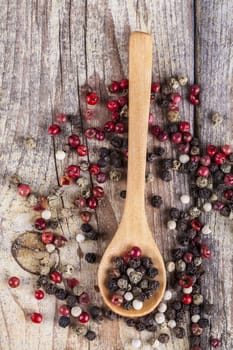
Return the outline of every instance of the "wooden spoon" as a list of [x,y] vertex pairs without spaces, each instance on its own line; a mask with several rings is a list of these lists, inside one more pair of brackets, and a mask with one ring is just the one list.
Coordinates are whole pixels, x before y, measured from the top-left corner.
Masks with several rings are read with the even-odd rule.
[[[127,192],[124,209],[121,221],[117,230],[112,240],[106,250],[101,260],[98,271],[98,285],[104,301],[110,309],[116,313],[126,317],[139,317],[147,314],[153,310],[161,300],[165,291],[166,281],[166,274],[163,259],[159,250],[153,238],[146,219],[144,194],[145,186],[146,151],[151,87],[152,63],[152,36],[146,33],[140,32],[134,32],[130,35],[129,48],[129,94],[128,135],[128,161]],[[142,255],[150,257],[153,261],[154,266],[160,271],[156,279],[160,282],[160,287],[149,300],[145,301],[142,310],[126,310],[111,303],[111,294],[106,285],[109,270],[112,268],[112,258],[118,256],[122,256],[134,246],[140,247],[142,251]]]

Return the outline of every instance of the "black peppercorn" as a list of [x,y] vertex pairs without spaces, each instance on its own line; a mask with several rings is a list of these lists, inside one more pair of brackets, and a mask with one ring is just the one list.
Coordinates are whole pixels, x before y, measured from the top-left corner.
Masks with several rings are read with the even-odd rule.
[[199,188],[195,185],[191,185],[190,188],[190,194],[194,199],[199,197]]
[[124,300],[123,303],[123,305],[122,305],[125,310],[129,310],[133,308],[133,305],[131,301],[128,301]]
[[150,277],[148,278],[153,278],[157,276],[158,274],[158,269],[153,267],[149,267],[146,271],[146,276]]
[[180,212],[179,209],[178,209],[174,207],[173,206],[170,210],[169,214],[171,219],[174,220],[178,220],[180,216]]
[[102,168],[104,168],[107,164],[106,160],[103,158],[99,158],[97,162],[98,166]]
[[97,306],[94,305],[89,308],[89,312],[91,315],[93,319],[98,319],[98,321],[101,317],[102,319],[103,312],[101,308]]
[[163,202],[161,196],[157,195],[153,195],[155,196],[152,196],[151,201],[151,205],[155,208],[160,208],[160,206],[161,206]]
[[201,188],[200,190],[199,188],[198,194],[199,192],[199,197],[205,199],[209,199],[211,197],[212,193],[212,191],[210,189],[206,188]]
[[198,166],[198,163],[197,162],[193,162],[191,161],[187,163],[187,169],[189,173],[193,173],[197,170]]
[[87,233],[85,233],[86,240],[87,239],[95,241],[99,238],[99,232],[93,229],[91,229],[93,230]]
[[114,291],[118,290],[117,279],[109,279],[107,282],[107,287],[110,291],[114,292]]
[[215,173],[218,169],[219,171],[219,166],[215,163],[211,163],[209,166],[209,169],[211,173]]
[[119,257],[114,257],[112,261],[112,263],[115,268],[119,268],[120,266],[124,265],[124,261],[123,258]]
[[193,137],[190,143],[192,146],[198,146],[199,144],[199,139],[195,137]]
[[100,158],[104,158],[108,156],[109,154],[109,149],[105,147],[101,147],[100,149],[99,147],[99,156]]
[[126,198],[126,190],[122,190],[120,193],[120,197],[124,199]]
[[162,147],[155,147],[154,152],[155,155],[157,156],[161,156],[165,153],[165,149]]
[[57,286],[51,283],[50,283],[46,285],[45,288],[45,292],[50,295],[56,294],[54,293],[56,292],[58,288],[56,287]]
[[67,296],[67,292],[62,288],[57,288],[57,290],[55,292],[55,297],[60,300],[65,300]]
[[160,285],[159,281],[155,280],[151,281],[149,281],[148,289],[151,289],[153,291],[157,290],[160,286]]
[[173,160],[171,159],[163,159],[160,161],[160,165],[163,170],[168,170],[172,168],[173,164]]
[[142,257],[141,260],[142,265],[146,268],[152,267],[153,265],[152,259],[148,257]]
[[171,307],[175,310],[178,311],[182,309],[182,303],[181,302],[177,300],[178,301],[175,301],[171,303]]
[[60,327],[64,328],[68,326],[69,326],[70,322],[70,318],[66,316],[61,316],[58,321]]
[[157,156],[156,157],[155,153],[153,153],[149,152],[151,153],[147,153],[147,161],[150,162],[154,162],[156,160]]
[[85,259],[88,263],[92,264],[96,262],[97,258],[96,254],[94,253],[90,253],[92,252],[88,253],[85,255]]
[[68,306],[73,307],[77,302],[78,301],[76,296],[72,295],[68,295],[66,299],[66,302]]
[[211,302],[205,301],[202,305],[202,307],[203,313],[209,315],[213,309],[213,304],[209,303]]
[[217,170],[213,175],[213,182],[216,183],[222,183],[225,175],[221,170]]
[[96,337],[96,333],[94,331],[90,330],[88,330],[86,334],[85,333],[85,337],[90,341],[93,341]]
[[141,317],[141,322],[142,322],[147,326],[156,324],[154,318],[150,313],[149,315],[145,316],[142,318]]
[[49,281],[49,276],[45,275],[40,275],[40,276],[37,281],[37,285],[38,287],[45,286]]
[[114,136],[111,140],[110,142],[113,147],[117,148],[121,148],[123,145],[123,140],[122,138],[118,136]]
[[134,269],[139,267],[141,264],[141,259],[139,258],[130,258],[128,262],[128,265],[133,268],[134,268]]
[[105,312],[104,313],[106,318],[112,321],[113,321],[118,317],[117,314],[110,310],[105,310]]
[[180,231],[184,232],[188,227],[188,223],[186,219],[179,219],[177,222],[176,228],[179,232]]
[[228,217],[230,215],[231,211],[231,210],[228,206],[224,206],[220,211],[220,214],[225,217]]
[[170,338],[168,334],[164,333],[161,333],[158,338],[158,341],[163,344],[167,344],[169,342],[169,338]]
[[145,324],[139,321],[140,322],[137,322],[135,326],[136,330],[140,332],[146,329],[146,328]]
[[161,171],[159,175],[161,179],[162,180],[168,182],[172,180],[172,176],[170,172],[171,171],[166,170],[162,170],[164,171]]
[[84,233],[88,233],[92,231],[93,228],[92,225],[91,225],[88,223],[83,223],[80,228],[81,228],[81,229]]
[[170,307],[166,310],[165,314],[166,316],[167,321],[168,320],[174,320],[176,315],[176,314],[175,310]]
[[136,323],[137,322],[133,319],[128,319],[127,318],[126,323],[129,327],[135,327]]
[[169,134],[178,132],[179,130],[179,124],[177,123],[172,123],[167,126],[167,131]]
[[175,327],[173,330],[176,337],[180,339],[182,339],[185,335],[185,329],[182,327]]
[[192,335],[194,336],[190,336],[190,345],[196,347],[194,346],[199,346],[200,344],[201,339],[200,336],[196,336]]
[[193,304],[190,306],[190,314],[193,315],[200,314],[201,311],[199,306],[197,306]]
[[209,326],[209,320],[206,318],[201,318],[198,323],[200,326],[200,327],[205,328]]
[[184,252],[183,251],[181,248],[176,248],[172,250],[172,255],[175,260],[178,260],[182,258]]

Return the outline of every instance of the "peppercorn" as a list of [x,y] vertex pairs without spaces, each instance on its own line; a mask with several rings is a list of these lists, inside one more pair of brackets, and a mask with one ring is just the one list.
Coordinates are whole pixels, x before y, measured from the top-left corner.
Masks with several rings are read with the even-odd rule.
[[158,269],[153,267],[149,267],[146,271],[146,276],[150,277],[148,278],[153,278],[158,275]]
[[103,158],[99,158],[97,162],[97,165],[101,168],[107,167],[106,166],[107,164],[106,159]]
[[148,288],[152,290],[153,291],[157,290],[160,286],[160,285],[159,281],[155,280],[151,280],[153,281],[149,281],[149,283]]
[[182,327],[175,327],[173,330],[176,337],[180,339],[182,339],[185,335],[185,329]]
[[151,205],[155,208],[160,208],[160,206],[161,206],[163,202],[161,196],[155,195],[153,197],[152,195],[151,201]]
[[183,255],[183,250],[180,248],[176,248],[172,250],[172,255],[175,260],[181,259]]
[[159,175],[162,180],[168,182],[172,180],[172,176],[170,172],[168,170],[164,170],[162,171],[161,171]]
[[117,281],[116,279],[109,279],[107,282],[107,287],[110,291],[114,292],[114,291],[118,290],[118,286]]
[[213,309],[213,304],[209,303],[211,302],[205,301],[202,306],[203,312],[205,314],[209,315]]
[[160,161],[160,165],[163,170],[168,170],[172,168],[173,164],[173,160],[171,159],[163,159]]
[[156,156],[155,153],[147,153],[147,161],[150,162],[154,162],[156,160]]
[[117,182],[120,181],[121,177],[122,177],[122,173],[121,171],[116,169],[112,169],[111,171],[110,169],[109,176],[110,180]]
[[70,322],[70,318],[66,316],[61,316],[58,321],[60,327],[65,328],[68,326],[69,326]]
[[231,211],[230,207],[226,206],[225,206],[220,210],[220,214],[225,217],[228,217],[230,215]]
[[176,315],[175,309],[174,309],[170,307],[166,310],[165,314],[166,316],[167,321],[168,320],[174,320]]
[[152,267],[153,265],[152,259],[149,257],[142,257],[141,260],[142,265],[146,268]]
[[124,300],[122,305],[125,310],[129,310],[133,308],[132,301],[130,301]]
[[118,136],[114,136],[111,140],[110,142],[113,147],[117,148],[121,148],[123,145],[123,140],[122,138]]
[[177,301],[172,302],[171,305],[172,309],[176,310],[177,311],[181,310],[182,308],[182,303],[181,302],[177,300]]
[[36,283],[37,287],[41,287],[46,286],[46,285],[49,281],[49,276],[47,275],[40,275],[40,276],[37,281]]
[[91,232],[93,228],[91,224],[87,223],[83,223],[80,228],[81,228],[82,231],[86,233]]
[[171,219],[176,220],[178,220],[180,216],[180,212],[179,209],[178,209],[174,207],[173,206],[170,210],[169,214]]
[[155,147],[154,150],[154,154],[157,156],[161,156],[165,153],[165,149],[162,147]]
[[136,330],[140,332],[146,329],[145,323],[144,325],[143,323],[139,321],[140,322],[137,322],[135,326]]
[[134,269],[139,267],[141,264],[141,259],[139,258],[130,258],[128,262],[128,265],[133,268],[134,268]]
[[212,191],[210,189],[206,188],[200,188],[198,194],[199,192],[199,197],[205,199],[209,199],[211,197],[212,193]]
[[94,253],[88,253],[85,255],[85,259],[88,263],[92,264],[96,262],[97,258],[96,254]]
[[170,338],[168,334],[164,333],[161,333],[158,338],[158,341],[163,344],[167,344],[168,343]]
[[124,199],[126,198],[126,190],[122,190],[120,193],[120,197]]
[[118,317],[116,313],[115,313],[111,310],[105,310],[105,312],[104,313],[106,318],[112,321],[113,321]]
[[104,158],[108,156],[109,154],[109,149],[105,147],[103,147],[99,148],[99,152],[98,150],[99,156],[100,158]]
[[96,333],[94,331],[90,330],[88,330],[86,334],[85,333],[85,337],[90,341],[93,341],[96,337]]
[[66,301],[67,305],[71,307],[75,305],[77,302],[78,301],[76,296],[72,295],[68,295],[66,299]]
[[177,222],[177,230],[180,231],[184,232],[187,228],[188,227],[188,223],[187,221],[183,219],[179,219]]
[[55,297],[60,300],[65,300],[67,296],[67,292],[62,288],[57,288],[57,290],[55,292]]
[[131,327],[135,327],[136,324],[136,320],[134,319],[126,319],[126,322],[127,326]]
[[209,320],[206,318],[201,318],[198,323],[200,326],[200,327],[205,328],[209,326]]
[[56,294],[55,293],[57,290],[58,289],[55,284],[50,283],[46,285],[45,288],[45,292],[50,295]]

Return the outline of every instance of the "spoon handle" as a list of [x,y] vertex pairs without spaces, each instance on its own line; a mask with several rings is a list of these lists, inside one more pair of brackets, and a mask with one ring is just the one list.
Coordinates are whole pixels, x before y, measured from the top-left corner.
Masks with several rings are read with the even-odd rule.
[[141,32],[134,32],[130,35],[129,48],[129,101],[128,124],[128,162],[127,185],[127,192],[124,213],[124,215],[131,215],[131,219],[136,218],[141,218],[145,217],[145,202],[144,198],[145,184],[146,153],[147,141],[148,124],[150,101],[152,66],[152,36],[149,34]]

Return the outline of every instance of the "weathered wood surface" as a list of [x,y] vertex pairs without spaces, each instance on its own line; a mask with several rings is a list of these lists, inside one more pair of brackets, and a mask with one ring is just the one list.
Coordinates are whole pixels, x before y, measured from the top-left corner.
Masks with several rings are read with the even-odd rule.
[[[136,334],[133,330],[125,327],[123,321],[105,322],[100,326],[94,324],[92,328],[97,330],[98,339],[91,344],[84,340],[79,340],[71,331],[62,329],[57,324],[57,303],[52,296],[38,303],[33,297],[33,288],[36,279],[17,265],[11,254],[11,242],[22,232],[31,228],[31,216],[30,203],[17,197],[15,189],[9,186],[7,178],[15,174],[31,185],[34,191],[46,195],[57,182],[57,176],[62,175],[65,165],[76,161],[75,155],[69,155],[61,164],[54,159],[54,150],[61,148],[66,136],[80,127],[75,119],[71,128],[67,127],[59,141],[49,138],[46,131],[58,111],[70,114],[80,114],[85,107],[82,86],[87,83],[104,97],[108,95],[106,87],[111,80],[127,76],[128,42],[129,32],[136,30],[151,30],[154,37],[153,78],[159,80],[181,73],[187,74],[191,83],[195,80],[203,86],[202,103],[194,116],[193,109],[187,102],[183,101],[182,114],[185,119],[190,121],[204,144],[210,142],[219,144],[232,142],[232,76],[233,53],[232,42],[233,4],[231,0],[127,1],[117,1],[26,0],[3,0],[1,4],[0,23],[0,85],[1,169],[1,213],[0,296],[1,309],[0,320],[0,348],[5,350],[58,349],[106,349],[111,350],[130,349],[130,341]],[[232,223],[211,212],[208,216],[213,232],[210,240],[214,256],[211,262],[206,264],[208,270],[203,285],[203,292],[215,305],[210,329],[204,340],[203,349],[210,349],[208,341],[209,335],[222,336],[224,350],[233,349],[232,328],[232,248],[233,242]],[[169,259],[169,249],[174,245],[174,237],[166,230],[166,207],[177,204],[180,194],[189,190],[185,176],[175,175],[173,181],[168,184],[156,179],[153,185],[147,185],[147,198],[153,193],[160,193],[164,200],[164,208],[156,212],[147,206],[149,224],[164,255],[165,259]],[[87,265],[76,253],[78,246],[74,239],[81,220],[74,216],[62,222],[62,230],[70,242],[61,257],[61,261],[68,261],[78,269],[77,275],[85,286],[92,291],[93,300],[100,302],[98,294],[94,292],[97,267]],[[97,212],[99,229],[110,236],[115,230],[121,214],[123,201],[119,199],[119,191],[125,187],[123,181],[117,184],[105,184],[107,199]],[[160,349],[189,350],[188,341],[174,339]],[[18,275],[22,280],[22,286],[16,290],[8,290],[6,281],[9,275]],[[106,241],[94,244],[82,243],[82,252],[92,251],[103,252]],[[40,325],[31,324],[28,314],[39,309],[44,315],[44,322]],[[214,128],[209,117],[215,111],[222,113],[225,119],[218,128]],[[27,147],[24,140],[29,136],[35,139],[35,147]],[[101,117],[93,123],[99,126],[107,117],[106,112],[101,113]],[[64,203],[57,201],[58,206],[70,207],[71,203],[64,197]],[[143,331],[139,336],[142,340],[152,336]],[[162,115],[158,113],[158,123],[163,124]],[[152,147],[154,141],[150,137],[148,148]],[[169,155],[171,146],[166,146]]]

